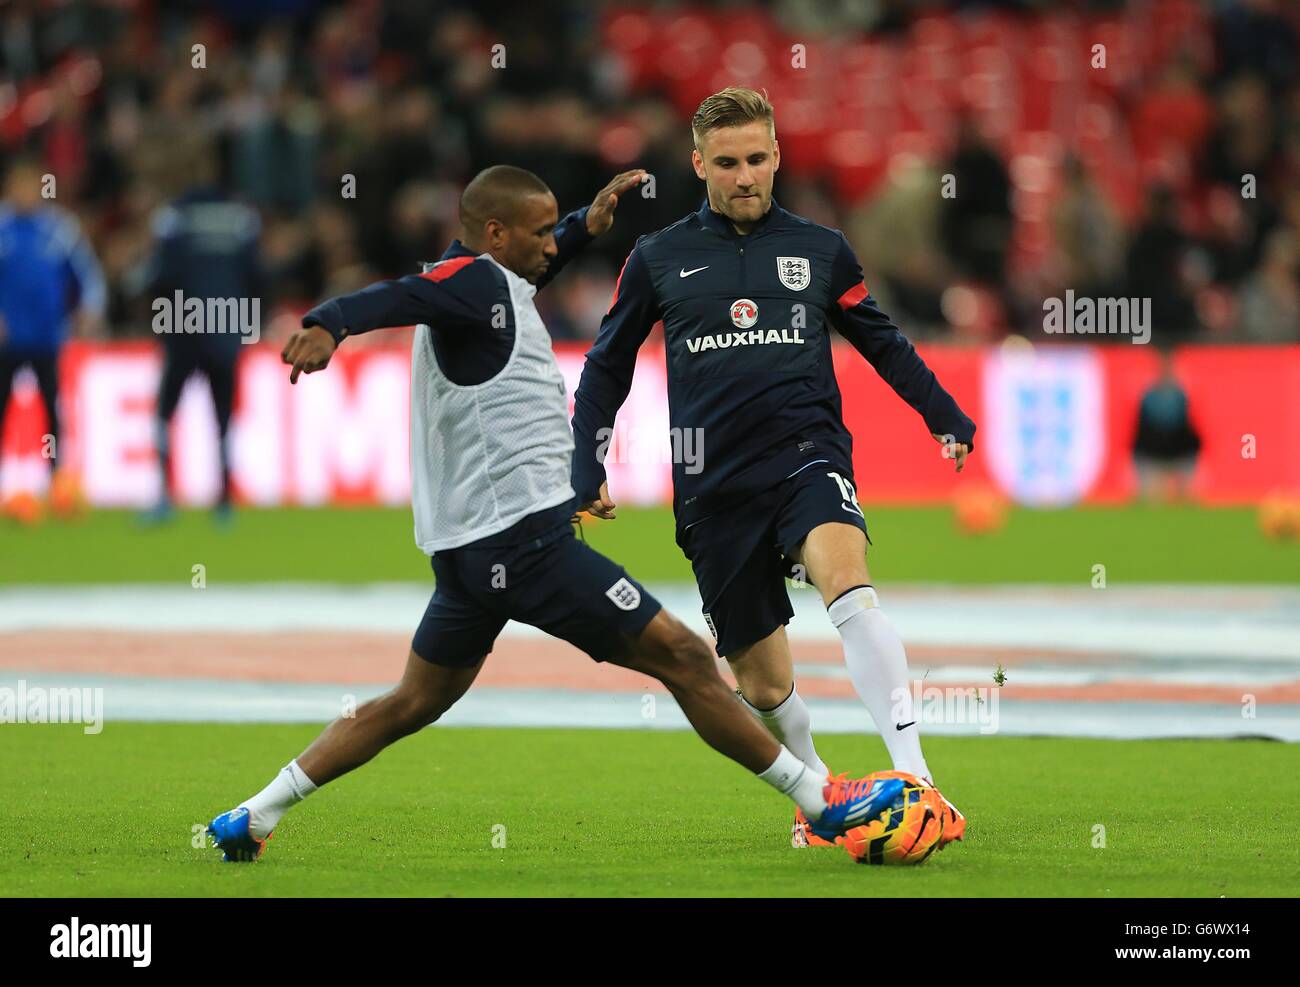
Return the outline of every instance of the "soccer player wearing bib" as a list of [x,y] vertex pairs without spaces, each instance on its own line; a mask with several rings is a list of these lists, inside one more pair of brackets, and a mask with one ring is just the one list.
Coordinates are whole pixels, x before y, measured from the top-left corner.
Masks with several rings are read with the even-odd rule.
[[[658,320],[664,321],[670,426],[698,435],[699,461],[673,464],[677,542],[691,561],[718,653],[728,659],[746,703],[785,745],[819,773],[826,771],[812,741],[809,712],[797,692],[785,625],[793,615],[783,578],[802,575],[818,589],[841,639],[848,674],[886,743],[895,768],[932,782],[912,710],[906,654],[899,636],[881,609],[866,566],[866,523],[854,489],[851,437],[844,424],[831,350],[831,330],[846,338],[921,418],[960,472],[972,447],[975,427],[870,295],[851,247],[841,233],[787,212],[771,198],[780,158],[771,104],[757,91],[731,88],[706,98],[692,120],[694,170],[707,187],[707,201],[697,213],[639,240],[627,259],[575,395],[573,485],[584,507],[599,518],[615,516],[603,461],[618,409],[629,392],[638,349]],[[798,813],[791,838],[796,847],[818,842]]]

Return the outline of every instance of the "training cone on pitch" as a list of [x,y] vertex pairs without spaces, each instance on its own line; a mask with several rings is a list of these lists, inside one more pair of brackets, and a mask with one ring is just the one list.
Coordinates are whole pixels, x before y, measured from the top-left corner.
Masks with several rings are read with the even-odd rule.
[[988,485],[977,485],[969,488],[960,488],[953,499],[955,521],[958,528],[963,534],[986,534],[996,532],[1005,526],[1008,514],[1008,504],[1005,497]]
[[1271,540],[1290,540],[1300,538],[1300,498],[1282,493],[1273,493],[1260,502],[1257,514],[1257,519],[1261,532]]
[[69,470],[58,470],[52,478],[49,493],[49,507],[52,514],[63,519],[75,519],[84,517],[87,512],[87,504],[79,477]]
[[12,495],[4,502],[3,511],[5,516],[25,526],[33,526],[40,523],[44,517],[45,509],[40,499],[34,494],[28,491],[23,491]]

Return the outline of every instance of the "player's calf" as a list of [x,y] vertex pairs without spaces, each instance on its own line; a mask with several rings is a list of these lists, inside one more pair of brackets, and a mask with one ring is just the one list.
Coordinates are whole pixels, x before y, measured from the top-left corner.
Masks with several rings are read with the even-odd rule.
[[794,687],[793,659],[784,625],[780,626],[765,638],[747,646],[729,651],[726,657],[744,699],[756,710],[768,710],[776,708],[790,696]]
[[337,718],[296,760],[316,785],[322,785],[367,762],[387,746],[438,720],[468,690],[482,665],[483,657],[470,667],[447,667],[424,660],[412,650],[401,682],[391,691],[358,707],[354,715]]
[[771,765],[781,747],[745,709],[720,675],[712,650],[702,639],[665,610],[660,610],[641,634],[618,660],[621,664],[655,677],[667,687],[701,738],[716,750],[757,773]]
[[332,722],[298,758],[288,764],[262,791],[214,819],[207,829],[228,862],[248,862],[260,857],[276,825],[288,810],[322,785],[367,762],[390,744],[436,721],[466,692],[482,665],[482,657],[471,667],[446,668],[426,661],[411,651],[402,681],[395,689],[359,706],[354,715],[341,717]]
[[721,677],[711,648],[672,616],[661,610],[619,663],[655,676],[668,687],[695,730],[711,747],[754,772],[762,780],[789,797],[819,827],[818,836],[831,832],[831,838],[870,816],[893,795],[880,786],[854,785],[843,778],[832,780],[807,765],[777,741],[748,711]]

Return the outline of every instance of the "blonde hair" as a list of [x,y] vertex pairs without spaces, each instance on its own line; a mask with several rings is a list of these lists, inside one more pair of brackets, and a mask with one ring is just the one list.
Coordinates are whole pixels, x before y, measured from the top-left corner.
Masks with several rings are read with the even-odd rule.
[[757,121],[766,121],[775,139],[774,109],[766,96],[766,89],[761,93],[751,89],[740,87],[728,87],[703,99],[691,121],[691,128],[696,150],[700,148],[704,136],[710,132],[721,128],[738,126]]

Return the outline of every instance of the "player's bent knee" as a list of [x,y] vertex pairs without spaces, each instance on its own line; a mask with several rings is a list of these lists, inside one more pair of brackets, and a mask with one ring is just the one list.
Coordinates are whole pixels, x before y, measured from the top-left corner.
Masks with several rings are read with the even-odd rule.
[[391,719],[398,728],[405,732],[413,732],[435,722],[450,708],[454,701],[447,697],[423,694],[415,694],[399,689],[391,695],[392,706]]
[[388,704],[383,712],[398,733],[411,733],[437,721],[453,706],[472,684],[486,657],[482,655],[473,665],[459,666],[446,666],[427,661],[413,650],[408,657],[407,670],[398,686],[383,699]]
[[720,680],[713,651],[699,635],[682,626],[680,635],[676,636],[672,642],[671,659],[667,665],[667,671],[674,683],[686,686],[699,685],[715,679]]
[[741,692],[748,703],[757,709],[766,711],[776,709],[790,696],[792,684],[780,683],[776,684],[744,682],[741,686]]
[[869,579],[861,575],[846,575],[842,578],[830,581],[821,592],[824,604],[829,607],[831,603],[838,599],[850,590],[863,585],[870,585]]
[[705,641],[665,610],[656,615],[638,640],[635,652],[636,666],[668,685],[688,685],[701,676],[718,676],[712,651]]

